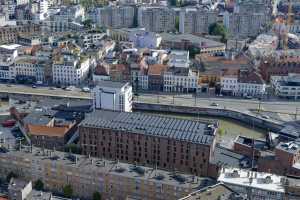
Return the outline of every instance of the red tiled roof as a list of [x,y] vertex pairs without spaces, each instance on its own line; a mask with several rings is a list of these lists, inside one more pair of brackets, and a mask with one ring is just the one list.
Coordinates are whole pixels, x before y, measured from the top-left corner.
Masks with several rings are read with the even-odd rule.
[[149,65],[148,74],[149,75],[161,75],[163,71],[164,72],[167,68],[167,65],[159,64],[155,64],[153,65]]
[[69,131],[70,127],[66,126],[58,127],[52,127],[40,125],[28,125],[28,128],[30,135],[38,135],[42,136],[57,137],[64,137],[67,132]]
[[97,75],[102,75],[107,76],[108,74],[107,70],[106,69],[103,65],[98,65],[95,69],[95,70],[94,74]]

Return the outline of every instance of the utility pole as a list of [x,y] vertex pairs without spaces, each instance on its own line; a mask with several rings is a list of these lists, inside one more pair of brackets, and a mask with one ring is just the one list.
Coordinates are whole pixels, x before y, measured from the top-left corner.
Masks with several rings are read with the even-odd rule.
[[297,120],[298,113],[300,109],[300,107],[296,107],[295,116],[295,120]]

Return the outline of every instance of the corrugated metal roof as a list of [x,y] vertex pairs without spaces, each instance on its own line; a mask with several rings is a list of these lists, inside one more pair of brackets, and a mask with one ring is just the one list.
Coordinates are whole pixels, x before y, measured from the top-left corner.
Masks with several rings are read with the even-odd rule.
[[102,110],[97,110],[87,116],[85,120],[79,125],[82,127],[92,127],[107,128],[117,130],[125,130],[129,132],[169,138],[191,142],[193,143],[210,144],[213,142],[214,137],[214,130],[208,127],[209,124],[204,123],[199,121],[188,120],[171,117],[166,117],[155,115],[139,113],[119,112],[108,111]]

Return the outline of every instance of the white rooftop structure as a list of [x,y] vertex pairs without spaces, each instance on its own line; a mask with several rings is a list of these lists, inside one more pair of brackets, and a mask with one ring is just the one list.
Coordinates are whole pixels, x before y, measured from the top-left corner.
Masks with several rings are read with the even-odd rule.
[[[260,172],[256,172],[248,170],[235,168],[223,168],[219,177],[218,180],[219,181],[230,187],[237,192],[240,192],[252,196],[247,198],[255,199],[259,199],[258,195],[266,197],[264,199],[281,199],[284,195],[285,191],[283,183],[284,183],[285,177],[272,174]],[[249,190],[251,191],[249,194]]]
[[169,66],[180,67],[188,68],[189,66],[189,51],[172,50],[170,54],[169,55],[169,60],[168,64]]

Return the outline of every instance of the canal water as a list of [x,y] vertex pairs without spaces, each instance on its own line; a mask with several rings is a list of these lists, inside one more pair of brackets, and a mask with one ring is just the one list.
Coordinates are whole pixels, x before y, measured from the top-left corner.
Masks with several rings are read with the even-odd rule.
[[198,116],[189,115],[185,114],[179,114],[160,112],[144,112],[143,110],[143,113],[147,113],[156,115],[167,116],[175,117],[184,119],[199,120],[207,121],[208,120],[217,120],[219,123],[219,129],[217,137],[217,141],[223,146],[225,146],[231,148],[234,140],[238,135],[246,136],[254,139],[265,138],[266,131],[262,129],[255,127],[255,125],[251,126],[248,125],[240,122],[236,120],[221,118],[206,116],[202,115]]

